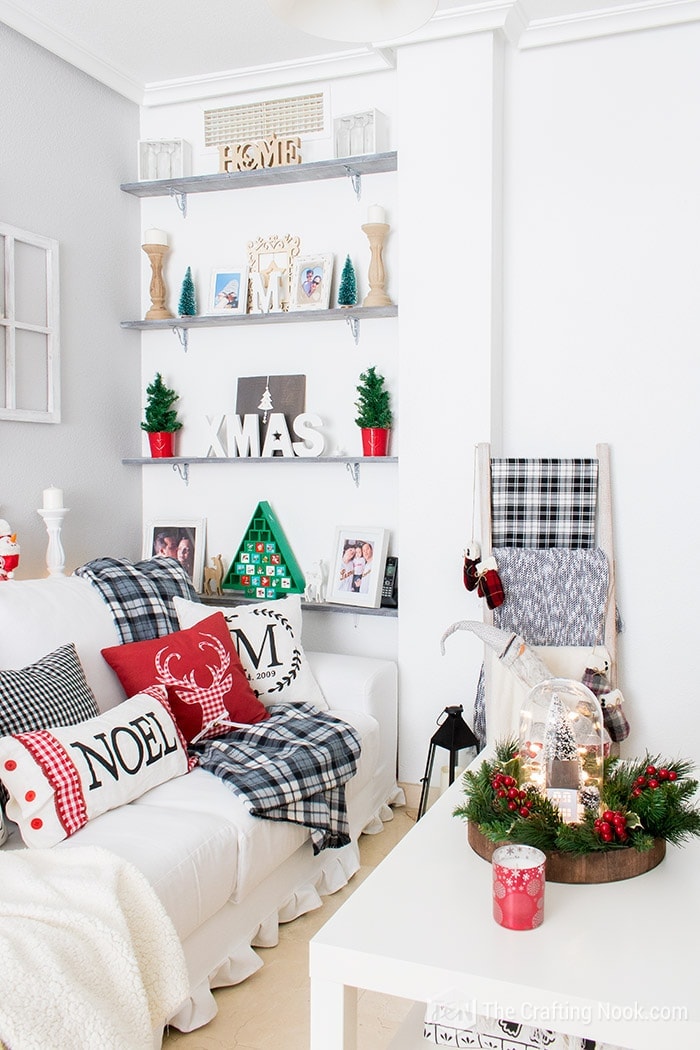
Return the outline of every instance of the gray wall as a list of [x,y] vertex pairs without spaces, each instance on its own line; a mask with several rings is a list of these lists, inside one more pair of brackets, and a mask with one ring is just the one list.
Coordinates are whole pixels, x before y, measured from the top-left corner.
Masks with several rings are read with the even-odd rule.
[[108,554],[136,557],[140,554],[141,482],[139,469],[121,466],[122,456],[138,454],[140,443],[141,394],[138,335],[119,329],[119,320],[139,315],[140,229],[138,201],[119,190],[119,183],[134,178],[139,115],[137,107],[0,23],[0,221],[60,241],[62,396],[62,422],[58,425],[0,421],[0,514],[18,534],[22,554],[17,579],[46,575],[47,533],[35,509],[41,506],[42,490],[51,484],[63,488],[68,508],[62,535],[67,572],[91,557]]

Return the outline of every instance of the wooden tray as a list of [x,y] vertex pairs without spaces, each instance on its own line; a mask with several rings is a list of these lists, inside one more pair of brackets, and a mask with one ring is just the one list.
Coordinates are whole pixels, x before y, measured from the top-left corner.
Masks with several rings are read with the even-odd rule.
[[[545,871],[546,882],[582,884],[602,883],[625,880],[643,874],[660,864],[666,853],[666,839],[656,839],[651,850],[643,853],[631,848],[581,855],[572,855],[554,851],[546,852],[547,861]],[[498,846],[483,835],[476,824],[467,822],[467,837],[470,846],[479,856],[490,862],[494,851]]]

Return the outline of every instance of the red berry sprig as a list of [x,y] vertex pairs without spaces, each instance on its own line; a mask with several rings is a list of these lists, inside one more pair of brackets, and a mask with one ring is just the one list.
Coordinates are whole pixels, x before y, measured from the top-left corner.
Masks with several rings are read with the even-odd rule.
[[491,786],[497,798],[503,801],[509,811],[515,814],[516,812],[523,818],[529,817],[532,800],[523,789],[518,789],[516,780],[511,776],[497,772],[491,780]]
[[653,765],[646,766],[645,775],[641,775],[636,778],[634,786],[631,792],[632,798],[637,798],[646,790],[656,790],[662,782],[674,782],[677,778],[677,772],[663,767],[658,769]]
[[594,820],[594,828],[604,843],[611,843],[615,841],[623,843],[627,841],[629,837],[627,829],[627,819],[624,813],[617,811],[605,810],[601,817]]

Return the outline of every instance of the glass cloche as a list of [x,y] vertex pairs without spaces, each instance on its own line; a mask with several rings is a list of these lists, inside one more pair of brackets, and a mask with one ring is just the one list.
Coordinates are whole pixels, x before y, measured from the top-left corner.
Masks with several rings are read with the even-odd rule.
[[550,678],[533,687],[521,709],[520,726],[520,788],[534,787],[559,807],[564,822],[575,823],[581,819],[586,808],[598,811],[603,778],[604,728],[601,707],[594,693],[579,681],[561,678]]

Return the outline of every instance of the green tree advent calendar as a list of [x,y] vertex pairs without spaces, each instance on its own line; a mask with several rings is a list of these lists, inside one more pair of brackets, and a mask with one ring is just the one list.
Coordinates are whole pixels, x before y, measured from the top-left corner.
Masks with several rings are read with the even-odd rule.
[[263,501],[259,503],[242,539],[235,557],[222,584],[222,589],[241,591],[247,596],[262,599],[275,599],[290,594],[304,594],[305,580],[278,520],[269,504]]

